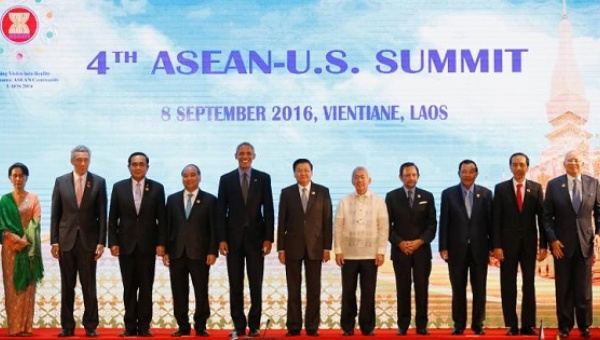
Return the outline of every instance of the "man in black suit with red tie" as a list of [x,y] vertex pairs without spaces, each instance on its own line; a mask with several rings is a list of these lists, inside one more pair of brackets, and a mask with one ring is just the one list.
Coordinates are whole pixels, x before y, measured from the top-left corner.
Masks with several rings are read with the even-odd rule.
[[597,179],[582,174],[584,165],[582,152],[573,149],[565,155],[563,164],[566,170],[566,174],[550,180],[547,185],[544,203],[544,226],[554,259],[556,303],[559,332],[560,337],[564,338],[568,337],[574,325],[574,313],[582,337],[591,338],[592,314],[592,273],[591,268],[595,247],[597,252],[600,245],[600,185]]
[[149,166],[149,158],[143,152],[133,152],[128,159],[128,168],[132,177],[115,183],[112,190],[109,217],[108,245],[113,256],[118,256],[123,283],[123,299],[125,307],[124,323],[126,328],[119,336],[141,336],[148,337],[152,336],[150,329],[152,318],[152,291],[155,273],[155,255],[164,256],[165,252],[166,233],[165,216],[165,195],[163,185],[146,177]]
[[[496,185],[494,193],[493,206],[493,234],[494,256],[500,263],[500,275],[502,306],[505,325],[509,328],[506,334],[510,336],[520,335],[538,335],[534,330],[536,319],[535,278],[536,259],[541,262],[546,257],[547,249],[546,235],[543,229],[543,192],[540,184],[526,179],[530,159],[524,153],[515,153],[508,159],[513,178]],[[521,328],[518,327],[517,306],[517,275],[520,264],[522,279]]]
[[85,309],[81,320],[87,337],[98,337],[96,329],[99,323],[96,277],[97,260],[102,256],[106,242],[107,216],[107,207],[106,184],[104,178],[88,172],[92,152],[86,147],[81,145],[74,148],[71,152],[71,161],[74,171],[57,178],[53,189],[50,228],[51,253],[53,257],[59,260],[59,264],[61,276],[61,331],[59,337],[74,337],[75,320],[73,316],[76,280],[78,275],[81,285]]
[[293,170],[297,183],[282,190],[280,197],[277,246],[279,261],[285,265],[288,289],[287,318],[286,326],[288,330],[286,336],[298,336],[302,327],[302,305],[301,296],[302,274],[302,263],[304,263],[306,276],[306,304],[305,327],[307,336],[319,336],[318,330],[320,322],[320,306],[322,262],[329,262],[332,243],[332,206],[328,188],[315,183],[311,181],[313,166],[309,159],[298,159],[293,164]]
[[452,288],[452,316],[454,323],[453,335],[462,335],[466,326],[467,316],[467,309],[466,288],[469,275],[473,299],[472,308],[471,328],[476,335],[481,335],[485,334],[483,327],[485,316],[487,272],[492,248],[492,194],[489,189],[475,184],[475,180],[478,174],[478,168],[474,161],[467,159],[460,162],[458,174],[460,178],[460,184],[446,189],[441,194],[441,208],[439,228],[439,249],[441,258],[448,262],[449,275]]
[[413,163],[408,162],[401,165],[399,171],[399,177],[404,187],[389,192],[386,196],[386,203],[390,223],[389,240],[391,244],[391,258],[393,262],[396,281],[397,305],[397,317],[398,335],[406,335],[411,319],[411,286],[414,279],[416,313],[415,318],[418,335],[428,335],[428,295],[429,281],[432,265],[431,261],[432,255],[430,244],[435,236],[437,224],[434,196],[429,192],[416,187],[420,175],[418,167]]
[[218,255],[218,244],[216,235],[217,227],[217,201],[215,196],[199,189],[201,177],[200,169],[195,164],[189,164],[182,171],[182,182],[185,189],[170,195],[167,199],[166,209],[168,234],[167,253],[163,258],[163,263],[169,267],[174,306],[174,313],[179,329],[172,333],[173,338],[190,335],[191,327],[188,318],[189,290],[189,280],[190,275],[194,289],[195,300],[194,325],[196,336],[208,337],[209,333],[206,329],[206,322],[210,314],[208,288],[210,267],[214,264]]
[[[234,325],[234,330],[231,335],[232,339],[245,334],[248,325],[250,336],[259,336],[259,332],[262,309],[262,286],[264,267],[264,257],[270,253],[274,236],[274,215],[271,179],[267,173],[254,169],[251,165],[256,156],[254,148],[250,143],[242,142],[236,149],[235,157],[238,162],[238,168],[221,176],[219,184],[218,201],[218,211],[220,222],[220,254],[227,256],[227,264],[230,287],[230,299],[231,315]],[[250,291],[251,306],[247,319],[244,313],[244,269],[246,265]]]

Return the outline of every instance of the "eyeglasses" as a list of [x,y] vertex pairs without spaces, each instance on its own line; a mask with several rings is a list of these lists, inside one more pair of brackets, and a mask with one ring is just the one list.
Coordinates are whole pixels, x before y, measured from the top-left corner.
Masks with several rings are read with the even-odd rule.
[[581,164],[584,162],[578,159],[568,159],[564,161],[566,162],[564,163],[569,164]]

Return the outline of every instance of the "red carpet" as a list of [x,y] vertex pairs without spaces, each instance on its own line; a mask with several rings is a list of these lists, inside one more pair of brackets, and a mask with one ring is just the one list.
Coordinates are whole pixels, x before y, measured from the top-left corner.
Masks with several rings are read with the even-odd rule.
[[[451,336],[451,329],[430,329],[431,336],[417,336],[414,329],[409,329],[409,334],[405,337],[396,336],[396,329],[382,329],[376,330],[374,337],[368,337],[362,336],[358,330],[354,337],[342,337],[340,330],[334,329],[321,329],[319,339],[343,339],[347,340],[356,339],[427,339],[444,339],[481,338],[474,335],[470,330],[466,330],[464,336]],[[267,331],[266,336],[263,337],[264,331],[262,332],[260,337],[251,339],[261,340],[262,339],[284,339],[297,340],[316,339],[304,335],[293,337],[284,337],[286,331],[279,329],[272,329]],[[58,339],[57,335],[61,330],[53,328],[45,328],[43,329],[34,329],[34,333],[31,339]],[[512,337],[505,336],[506,329],[500,328],[493,328],[491,329],[485,329],[486,334],[481,337],[487,340],[500,339],[516,339]],[[122,329],[98,329],[99,339],[123,339],[118,336]],[[175,330],[171,329],[152,329],[154,336],[152,339],[156,340],[167,339],[176,339],[169,335]],[[211,336],[207,339],[228,339],[229,330],[209,330]],[[556,339],[557,333],[557,329],[545,329],[545,339]],[[75,330],[75,335],[72,339],[87,339],[84,334],[84,330],[80,328]],[[7,337],[6,329],[0,329],[0,339],[16,339],[13,337]],[[600,329],[592,329],[592,339],[600,339]],[[580,338],[578,329],[574,329],[571,333],[570,339],[576,339]],[[191,337],[181,337],[184,339],[192,338],[201,339],[194,336],[193,331]],[[538,337],[524,337],[522,338],[537,339]],[[239,339],[245,339],[245,337],[239,337]],[[141,339],[139,336],[134,338]]]

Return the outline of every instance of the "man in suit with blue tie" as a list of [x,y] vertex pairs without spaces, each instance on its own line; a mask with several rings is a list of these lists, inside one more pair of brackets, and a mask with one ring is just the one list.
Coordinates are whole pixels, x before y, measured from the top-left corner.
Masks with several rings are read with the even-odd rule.
[[404,186],[392,191],[387,194],[385,199],[390,222],[389,231],[389,240],[391,244],[391,258],[393,262],[396,282],[397,304],[397,317],[398,335],[406,335],[411,319],[411,286],[414,279],[416,313],[415,317],[416,327],[416,333],[420,335],[428,335],[428,295],[429,281],[432,265],[431,261],[432,255],[430,244],[435,237],[437,223],[434,196],[429,192],[416,187],[420,175],[418,167],[414,163],[408,162],[401,165],[399,171],[399,177]]
[[133,152],[128,159],[128,167],[131,177],[115,183],[112,190],[109,217],[108,245],[113,256],[118,256],[123,283],[123,299],[125,307],[124,323],[126,329],[119,335],[123,337],[140,335],[146,337],[152,336],[150,329],[152,318],[152,292],[155,273],[155,256],[164,256],[165,252],[166,233],[165,216],[165,195],[163,185],[146,177],[149,166],[149,159],[147,155],[141,152]]
[[74,148],[71,152],[71,161],[74,171],[57,178],[53,189],[50,228],[51,253],[53,257],[59,260],[59,264],[61,276],[61,331],[59,337],[74,337],[75,321],[73,317],[76,281],[78,274],[81,284],[85,309],[81,320],[87,337],[98,337],[96,329],[99,323],[96,277],[97,260],[102,256],[106,242],[107,218],[107,201],[106,184],[103,178],[88,171],[92,152],[85,146],[81,145]]
[[[231,334],[231,338],[246,334],[247,325],[251,337],[259,336],[260,321],[262,312],[262,287],[264,268],[264,257],[270,253],[274,236],[274,215],[271,179],[268,174],[251,167],[252,163],[256,156],[254,148],[249,142],[242,142],[236,149],[235,158],[238,162],[238,168],[220,177],[218,193],[219,237],[220,241],[219,246],[221,254],[227,256],[227,265],[230,288],[230,299],[231,315],[234,325],[234,330]],[[244,313],[244,267],[247,267],[247,272],[250,289],[251,305],[247,319]]]
[[563,164],[566,170],[566,174],[550,180],[547,185],[544,203],[544,226],[554,259],[556,300],[559,335],[564,338],[568,337],[574,325],[574,312],[582,338],[591,338],[590,327],[592,323],[592,289],[591,285],[592,275],[591,269],[595,246],[597,251],[600,244],[600,186],[597,179],[582,174],[584,165],[582,151],[572,150],[565,155]]
[[210,267],[214,264],[218,255],[217,228],[217,201],[215,196],[198,188],[201,178],[200,168],[193,164],[188,164],[181,172],[184,189],[171,195],[167,198],[166,211],[166,217],[168,233],[167,253],[163,258],[163,263],[169,268],[174,307],[174,314],[179,328],[170,335],[174,337],[188,336],[191,332],[191,326],[188,319],[189,289],[189,276],[191,278],[194,289],[195,300],[194,325],[196,336],[208,337],[209,333],[206,329],[206,322],[210,314],[208,288]]
[[462,335],[466,326],[467,312],[466,286],[468,277],[470,278],[473,300],[471,324],[471,328],[476,335],[484,335],[483,324],[485,316],[487,274],[489,259],[492,248],[492,194],[489,189],[475,184],[479,169],[474,161],[467,159],[460,162],[458,174],[460,178],[460,184],[446,189],[442,193],[439,232],[439,249],[441,258],[448,262],[449,275],[452,288],[452,316],[454,323],[453,335]]
[[[536,320],[535,276],[536,260],[541,261],[545,259],[547,252],[547,244],[546,237],[543,227],[543,191],[539,183],[526,179],[526,175],[529,167],[529,158],[524,154],[519,152],[513,154],[509,159],[509,165],[514,178],[496,185],[494,193],[493,206],[493,234],[494,256],[500,263],[500,275],[502,306],[505,325],[509,328],[506,334],[510,336],[520,335],[537,335],[534,329]],[[522,279],[521,328],[518,327],[519,321],[517,314],[517,275],[520,264]]]
[[319,336],[318,330],[320,322],[320,306],[322,262],[329,262],[332,243],[332,206],[328,188],[311,181],[313,166],[309,159],[298,159],[293,164],[293,170],[297,183],[283,189],[280,196],[277,246],[279,261],[285,265],[288,289],[287,318],[286,326],[288,330],[286,336],[298,336],[302,327],[302,303],[301,299],[302,271],[302,263],[304,263],[306,276],[306,304],[305,327],[307,336]]

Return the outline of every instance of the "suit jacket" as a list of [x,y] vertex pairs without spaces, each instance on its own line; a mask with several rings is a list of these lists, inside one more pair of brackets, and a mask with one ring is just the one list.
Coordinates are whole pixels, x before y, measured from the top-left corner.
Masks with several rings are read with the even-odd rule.
[[[219,184],[218,205],[220,231],[219,242],[228,242],[229,248],[237,248],[241,246],[243,235],[253,238],[259,248],[265,240],[274,241],[274,214],[271,179],[268,174],[252,168],[249,183],[247,200],[245,204],[242,194],[238,168],[221,176]],[[248,232],[243,232],[245,227]]]
[[541,185],[535,181],[526,180],[523,189],[524,196],[523,201],[523,207],[521,213],[518,209],[515,190],[513,184],[513,179],[499,183],[495,187],[493,202],[493,248],[502,248],[505,256],[517,255],[521,242],[525,245],[524,251],[531,256],[535,256],[537,249],[539,236],[539,244],[540,248],[546,249],[547,245],[546,236],[543,227],[543,193]]
[[548,181],[544,203],[544,226],[549,244],[559,239],[564,246],[563,251],[566,257],[571,257],[575,251],[580,251],[585,259],[593,255],[593,240],[595,234],[600,234],[600,188],[598,182],[595,178],[585,175],[581,175],[582,185],[582,203],[578,211],[574,211],[571,202],[567,180],[567,175],[563,175]]
[[217,200],[215,196],[209,193],[199,190],[198,194],[193,204],[188,219],[185,215],[184,194],[184,189],[171,195],[167,198],[166,209],[166,222],[168,233],[167,252],[171,258],[178,258],[185,256],[194,260],[205,260],[208,254],[218,256],[217,223]]
[[399,249],[398,244],[402,241],[421,239],[425,243],[417,250],[426,252],[428,257],[431,258],[431,248],[430,244],[433,240],[436,233],[437,223],[435,205],[433,195],[429,192],[416,187],[414,190],[413,206],[411,208],[404,188],[402,187],[388,193],[385,200],[387,206],[390,224],[389,236],[389,240],[391,244],[391,260],[397,260],[404,256],[408,256]]
[[445,189],[442,194],[439,235],[439,251],[447,250],[449,255],[448,263],[462,263],[466,261],[467,249],[469,245],[474,256],[475,262],[480,264],[489,262],[489,252],[492,248],[492,194],[490,190],[484,187],[478,185],[474,185],[472,213],[470,219],[467,213],[462,192],[461,184]]
[[106,245],[107,215],[107,196],[105,179],[101,177],[88,172],[80,208],[77,204],[73,174],[69,173],[57,178],[53,189],[51,214],[50,239],[51,244],[59,244],[60,251],[70,251],[74,245],[79,231],[82,247],[87,251],[93,252],[98,245]]
[[157,245],[165,245],[166,241],[165,208],[165,195],[163,185],[150,179],[146,178],[142,193],[142,200],[140,206],[139,215],[136,211],[131,177],[114,184],[112,191],[109,216],[108,247],[119,246],[120,254],[127,255],[132,253],[137,246],[140,252],[144,254],[155,254]]
[[281,190],[279,209],[278,224],[277,251],[285,251],[286,258],[294,260],[304,259],[306,252],[310,260],[322,259],[324,250],[331,250],[332,244],[332,207],[329,189],[316,183],[311,183],[307,206],[306,214],[303,210],[298,183]]

